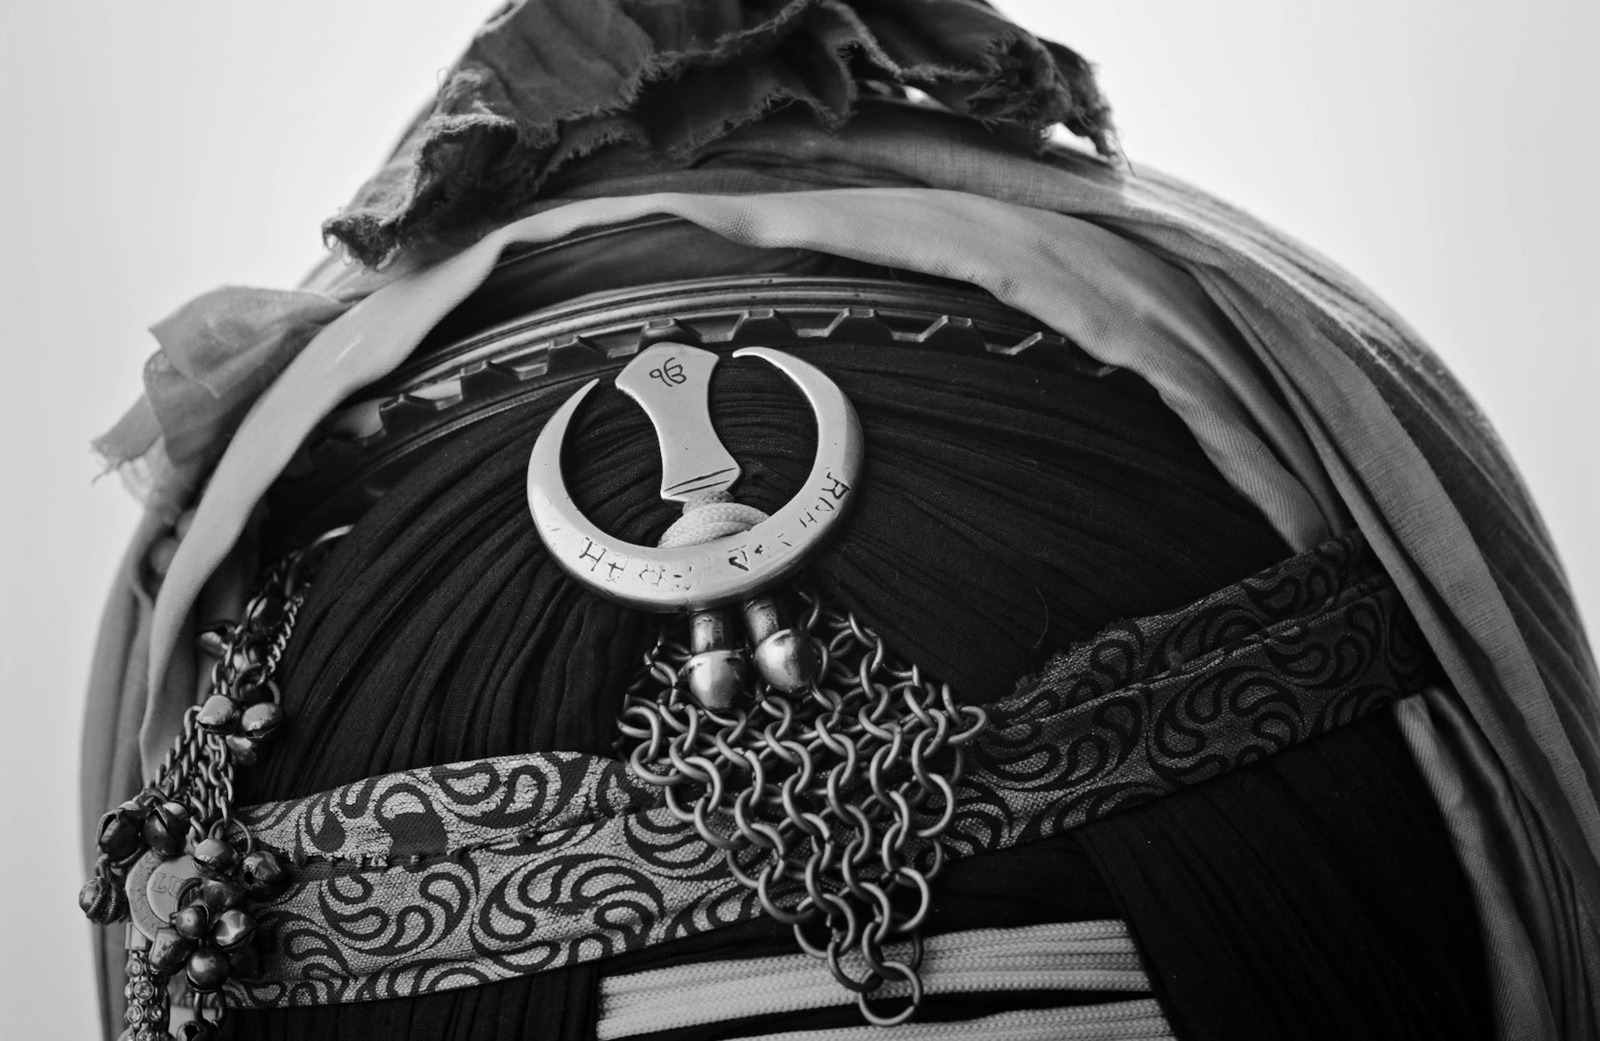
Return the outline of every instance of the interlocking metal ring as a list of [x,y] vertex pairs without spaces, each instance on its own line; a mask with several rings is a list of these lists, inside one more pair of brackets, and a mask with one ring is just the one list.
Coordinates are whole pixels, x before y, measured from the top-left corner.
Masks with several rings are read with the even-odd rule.
[[666,622],[622,713],[621,727],[635,775],[661,788],[667,808],[721,851],[731,875],[754,893],[767,915],[791,927],[800,949],[826,963],[840,985],[854,994],[866,1021],[884,1025],[906,1021],[921,1001],[921,930],[932,908],[931,882],[945,865],[940,837],[952,822],[964,748],[987,721],[980,707],[957,705],[948,686],[929,682],[916,667],[893,660],[879,637],[847,612],[829,611],[815,595],[805,595],[804,632],[826,654],[817,680],[803,696],[787,697],[766,689],[755,702],[718,713],[698,705],[673,688],[676,666],[690,654]]

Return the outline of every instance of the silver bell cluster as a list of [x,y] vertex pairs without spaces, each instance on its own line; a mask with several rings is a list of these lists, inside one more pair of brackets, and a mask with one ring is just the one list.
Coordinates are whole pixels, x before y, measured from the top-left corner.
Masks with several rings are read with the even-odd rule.
[[279,690],[270,673],[282,648],[273,646],[274,625],[282,621],[283,605],[258,596],[243,622],[214,627],[201,634],[201,647],[216,656],[213,671],[213,692],[202,705],[196,721],[201,729],[222,739],[233,761],[243,766],[255,765],[261,759],[262,747],[284,723]]
[[208,837],[195,845],[192,856],[199,874],[178,901],[178,907],[151,941],[147,956],[150,969],[161,977],[183,973],[192,989],[201,993],[214,992],[229,978],[251,979],[258,973],[259,956],[253,944],[258,925],[247,908],[247,900],[267,900],[280,893],[288,881],[287,872],[275,854],[266,850],[253,850],[241,855],[237,847],[221,837]]
[[[169,1041],[169,982],[179,978],[221,1012],[218,991],[229,978],[248,979],[258,973],[257,923],[249,905],[275,897],[290,883],[287,869],[273,851],[255,848],[248,832],[232,815],[234,768],[255,764],[284,719],[274,673],[286,647],[310,580],[315,554],[349,530],[333,530],[271,568],[237,621],[215,626],[200,635],[201,648],[213,657],[209,698],[186,711],[182,732],[149,785],[137,796],[103,815],[97,830],[99,854],[93,875],[80,890],[79,905],[89,919],[103,926],[130,921],[124,1041]],[[196,1017],[179,1030],[184,1041],[216,1038],[219,1021],[206,1019],[196,1004]],[[157,871],[183,883],[159,909],[146,881]]]

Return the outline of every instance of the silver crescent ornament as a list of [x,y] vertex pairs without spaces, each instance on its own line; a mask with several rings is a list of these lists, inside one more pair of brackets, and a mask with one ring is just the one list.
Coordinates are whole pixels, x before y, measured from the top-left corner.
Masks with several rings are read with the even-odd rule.
[[[526,485],[534,525],[555,561],[584,588],[626,607],[656,613],[705,610],[745,602],[795,574],[833,531],[853,501],[864,449],[859,421],[850,402],[836,384],[811,364],[775,349],[755,347],[733,351],[733,358],[754,357],[773,365],[798,387],[813,409],[817,430],[817,455],[800,491],[767,519],[742,532],[695,545],[668,548],[633,545],[604,532],[580,511],[567,490],[561,465],[564,442],[575,412],[600,381],[590,381],[572,395],[549,419],[532,449]],[[663,499],[689,502],[731,486],[740,470],[712,430],[707,392],[717,355],[682,344],[659,344],[641,352],[617,377],[617,385],[640,403],[655,426],[663,460]]]

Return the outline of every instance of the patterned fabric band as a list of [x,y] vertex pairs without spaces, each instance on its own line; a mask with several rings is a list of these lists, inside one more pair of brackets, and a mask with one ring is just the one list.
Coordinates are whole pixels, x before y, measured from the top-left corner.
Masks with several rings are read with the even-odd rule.
[[[549,752],[430,767],[370,779],[305,798],[257,806],[240,812],[260,845],[285,853],[294,863],[294,885],[260,911],[261,929],[271,937],[260,980],[227,984],[232,998],[247,1008],[355,1002],[472,986],[700,933],[763,914],[756,897],[729,874],[723,856],[658,803],[658,790],[632,780],[620,761],[584,754]],[[1043,838],[1224,773],[1315,737],[1421,688],[1434,666],[1397,591],[1357,534],[1322,545],[1177,612],[1117,624],[1054,661],[1013,695],[987,707],[991,721],[970,752],[952,824],[942,840],[949,856],[965,857]]]

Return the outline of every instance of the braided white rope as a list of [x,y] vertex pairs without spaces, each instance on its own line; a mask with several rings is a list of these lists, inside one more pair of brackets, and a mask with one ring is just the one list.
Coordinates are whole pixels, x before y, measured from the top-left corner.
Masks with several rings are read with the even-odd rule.
[[[638,1034],[848,1004],[854,995],[838,986],[827,969],[809,956],[800,954],[757,959],[705,962],[607,977],[601,982],[601,1014],[596,1033],[601,1041],[614,1041]],[[1125,922],[1104,920],[952,933],[928,938],[922,974],[929,994],[990,993],[1001,991],[1118,991],[1146,996],[1151,989]],[[1038,1025],[1064,1032],[1039,1032],[1035,1036],[1095,1038],[1169,1036],[1158,1012],[1136,1002],[1114,1002],[1054,1015]],[[904,983],[887,983],[883,996],[906,991]],[[983,1036],[978,1024],[969,1023],[972,1033],[954,1032],[956,1037]],[[901,1025],[893,1036],[896,1040],[914,1027]]]
[[657,544],[662,548],[676,548],[696,545],[743,532],[766,520],[768,515],[757,508],[731,501],[731,496],[726,491],[713,493],[685,504],[682,515],[665,531]]

